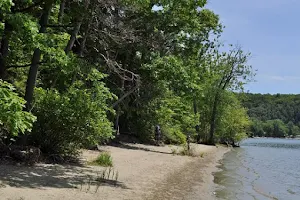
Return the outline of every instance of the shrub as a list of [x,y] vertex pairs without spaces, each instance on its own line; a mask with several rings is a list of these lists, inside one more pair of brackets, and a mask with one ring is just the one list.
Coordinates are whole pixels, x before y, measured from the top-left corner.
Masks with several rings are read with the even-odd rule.
[[112,167],[113,165],[112,157],[111,156],[108,152],[103,152],[105,153],[101,153],[94,161],[90,162],[91,165],[96,165],[106,167]]
[[25,102],[25,100],[17,95],[14,91],[15,89],[12,85],[0,79],[0,139],[4,137],[11,137],[16,136],[20,133],[24,134],[27,131],[31,131],[32,125],[37,118],[30,113],[23,111]]
[[164,142],[168,144],[185,144],[186,142],[186,136],[181,132],[179,128],[173,127],[169,127],[163,126],[162,129],[162,133],[164,138]]
[[76,155],[81,147],[87,147],[104,141],[113,137],[112,123],[107,118],[107,112],[110,111],[106,101],[113,97],[111,94],[102,82],[98,81],[96,86],[93,88],[86,89],[82,83],[78,82],[73,85],[64,93],[59,93],[56,89],[49,90],[37,89],[36,94],[37,97],[33,111],[38,118],[38,120],[33,129],[31,136],[31,140],[34,145],[40,147],[43,153],[50,154],[56,154],[68,156]]

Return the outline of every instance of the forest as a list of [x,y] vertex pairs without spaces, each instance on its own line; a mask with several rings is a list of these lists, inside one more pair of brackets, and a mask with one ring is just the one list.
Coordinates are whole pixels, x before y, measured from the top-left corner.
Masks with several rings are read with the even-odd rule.
[[242,105],[247,108],[247,112],[251,120],[250,132],[250,136],[265,137],[295,137],[300,134],[300,95],[284,94],[277,94],[273,95],[269,94],[247,94],[238,95],[242,102]]
[[[160,124],[165,143],[174,144],[182,144],[186,142],[186,136],[191,134],[193,141],[206,144],[225,143],[233,144],[245,138],[251,122],[241,100],[232,91],[242,92],[245,84],[254,79],[254,71],[248,63],[250,53],[244,51],[240,46],[223,43],[220,38],[225,27],[220,22],[220,16],[206,8],[207,0],[188,0],[0,0],[0,152],[13,146],[32,147],[38,148],[45,156],[75,156],[81,148],[87,148],[93,145],[106,143],[123,134],[133,135],[143,142],[153,142],[155,125]],[[260,100],[259,96],[253,106],[250,101],[243,103],[249,110],[249,115],[260,120],[277,119],[277,112],[268,113],[259,118],[261,110],[257,106]],[[291,121],[284,113],[285,122]],[[299,118],[294,118],[293,124],[297,124]]]

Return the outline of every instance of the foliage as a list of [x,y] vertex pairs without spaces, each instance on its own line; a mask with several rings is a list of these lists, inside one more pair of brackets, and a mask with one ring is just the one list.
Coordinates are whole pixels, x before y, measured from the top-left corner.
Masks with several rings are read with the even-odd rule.
[[263,137],[265,134],[264,129],[265,131],[264,126],[264,125],[261,121],[254,119],[251,121],[250,130],[250,135],[252,136]]
[[162,127],[163,134],[164,138],[164,142],[168,144],[185,144],[186,142],[186,135],[185,135],[181,132],[179,128],[173,127]]
[[277,94],[273,95],[269,94],[244,94],[239,96],[240,97],[244,106],[248,108],[248,113],[250,117],[258,120],[265,121],[269,120],[280,119],[286,124],[290,121],[294,123],[295,125],[299,124],[300,120],[300,112],[299,108],[300,104],[300,95]]
[[90,162],[91,165],[96,165],[106,167],[112,167],[113,165],[112,157],[111,156],[108,152],[103,152],[105,153],[101,153],[94,161]]
[[223,109],[222,112],[223,112],[221,116],[225,116],[220,118],[220,122],[217,133],[217,137],[220,141],[221,143],[225,143],[233,145],[235,145],[241,141],[243,139],[247,137],[247,133],[250,127],[250,120],[247,114],[247,110],[241,106],[239,101],[238,100],[234,95],[230,94],[229,94],[227,98],[228,98],[226,104]]
[[300,100],[299,95],[288,95],[278,94],[274,95],[266,94],[244,94],[239,96],[243,105],[248,108],[248,113],[252,120],[251,130],[249,134],[253,136],[264,137],[283,137],[288,136],[295,137],[296,135],[300,135],[299,127],[300,125],[300,109],[299,111]]
[[274,120],[269,120],[265,121],[265,122],[254,119],[251,125],[251,130],[249,134],[252,136],[259,137],[280,137],[278,138],[287,137],[294,137],[298,135],[300,135],[300,131],[299,127],[290,122],[286,125],[282,120],[278,119]]
[[33,123],[36,119],[32,114],[23,110],[25,102],[23,98],[19,97],[12,85],[0,79],[0,137],[11,137],[16,136],[20,133],[24,135],[26,131],[31,131]]
[[70,155],[74,154],[79,148],[88,146],[103,142],[113,137],[112,125],[107,118],[106,112],[109,110],[106,103],[109,98],[110,94],[103,84],[97,85],[97,87],[93,89],[83,89],[81,83],[75,83],[66,93],[62,94],[53,89],[51,90],[44,90],[40,88],[37,91],[38,99],[37,97],[33,112],[39,119],[36,124],[31,135],[34,144],[41,147],[41,149],[44,153]]
[[13,7],[13,3],[14,4],[12,0],[4,0],[0,2],[0,9],[1,13],[4,12],[2,13],[8,12],[11,8],[12,5]]
[[[186,100],[175,95],[169,90],[165,90],[164,95],[152,100],[149,104],[143,104],[143,108],[139,108],[138,116],[139,120],[127,120],[133,122],[134,124],[130,122],[129,125],[137,129],[132,129],[133,132],[142,133],[142,136],[145,136],[148,132],[148,139],[154,139],[154,126],[159,123],[163,136],[165,142],[171,144],[182,144],[186,142],[186,134],[196,134],[194,128],[199,118],[193,114],[190,104],[186,104]],[[131,118],[135,119],[136,115]]]
[[[212,143],[223,132],[228,137],[239,140],[238,136],[246,125],[245,110],[234,101],[227,101],[228,97],[236,90],[242,90],[243,86],[253,77],[252,68],[247,63],[249,56],[240,47],[232,48],[225,52],[220,50],[222,45],[219,40],[223,27],[219,20],[219,16],[205,7],[207,0],[187,1],[176,0],[152,1],[146,0],[98,1],[94,0],[70,1],[5,0],[0,2],[0,78],[10,82],[14,85],[19,96],[24,96],[26,103],[25,111],[32,110],[37,117],[32,133],[24,145],[33,145],[41,148],[44,153],[65,155],[74,154],[80,148],[105,141],[113,136],[112,125],[122,133],[131,133],[146,141],[153,139],[155,125],[159,124],[165,137],[165,142],[180,144],[185,143],[187,133],[197,139],[201,136],[201,142]],[[31,128],[25,119],[12,117],[17,119],[18,125],[23,123],[28,124],[26,128],[14,128],[13,135]],[[229,133],[228,123],[237,122],[236,133]],[[196,125],[200,125],[200,131],[195,130]],[[289,132],[295,130],[290,124]],[[282,130],[278,128],[280,135]]]

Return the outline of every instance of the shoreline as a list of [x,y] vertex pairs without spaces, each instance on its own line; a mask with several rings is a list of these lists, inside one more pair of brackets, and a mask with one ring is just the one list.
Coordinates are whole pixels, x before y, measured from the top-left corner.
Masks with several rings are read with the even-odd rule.
[[206,154],[203,159],[196,158],[192,161],[188,163],[182,168],[179,170],[183,171],[180,175],[177,171],[170,176],[170,180],[166,180],[167,184],[165,188],[161,189],[156,189],[155,195],[148,199],[157,199],[161,200],[168,199],[176,199],[195,200],[193,199],[202,200],[206,200],[215,199],[215,190],[217,189],[217,185],[214,182],[214,173],[220,170],[218,167],[225,154],[230,151],[230,148],[220,147],[217,147],[207,150]]
[[[213,173],[219,170],[218,166],[225,153],[229,152],[231,148],[192,144],[192,149],[200,156],[196,157],[182,156],[173,154],[174,150],[181,148],[174,146],[164,146],[162,147],[138,144],[124,144],[120,146],[103,146],[100,150],[110,152],[113,159],[114,169],[119,175],[118,180],[119,186],[106,184],[101,186],[96,190],[97,185],[88,185],[87,177],[95,176],[105,169],[104,167],[90,166],[69,166],[42,164],[32,167],[0,165],[0,196],[4,199],[18,200],[22,198],[25,200],[52,200],[57,199],[72,200],[76,199],[81,200],[89,199],[90,200],[102,199],[115,200],[123,199],[130,200],[140,200],[191,199],[204,199],[206,200],[215,199],[214,194],[215,188]],[[83,158],[87,161],[93,160],[99,155],[99,151],[85,151],[83,153]]]

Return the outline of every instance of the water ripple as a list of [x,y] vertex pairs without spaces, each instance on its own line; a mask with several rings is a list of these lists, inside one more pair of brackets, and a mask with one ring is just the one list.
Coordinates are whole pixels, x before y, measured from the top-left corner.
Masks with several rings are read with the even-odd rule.
[[300,181],[299,183],[300,173],[298,169],[300,165],[300,159],[298,159],[300,152],[300,140],[282,139],[276,139],[262,138],[260,139],[250,139],[243,142],[241,148],[238,148],[226,155],[221,166],[220,165],[221,171],[215,174],[215,182],[221,186],[216,192],[219,199],[241,199],[245,200],[252,199],[256,200],[265,199],[270,199],[274,200],[279,199],[285,199],[296,200],[300,199]]

